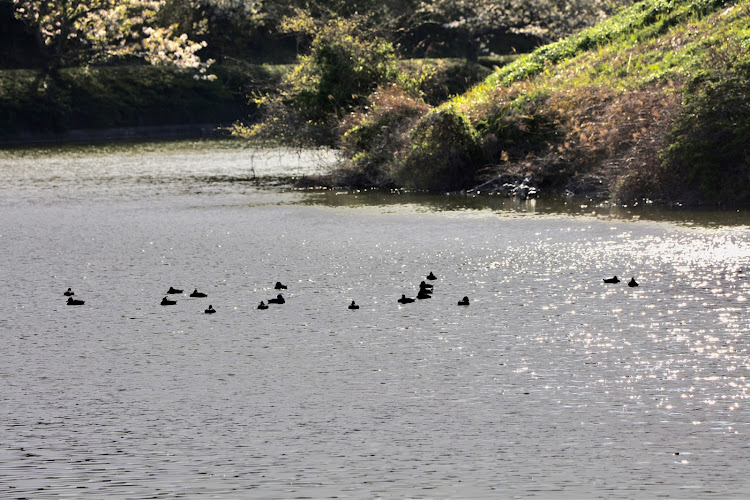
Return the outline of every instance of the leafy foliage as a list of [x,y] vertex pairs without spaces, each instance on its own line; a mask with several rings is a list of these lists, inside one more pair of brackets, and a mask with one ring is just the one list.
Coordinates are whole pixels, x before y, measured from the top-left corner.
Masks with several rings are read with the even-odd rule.
[[457,36],[466,42],[468,59],[475,60],[483,50],[489,36],[496,31],[528,34],[544,41],[554,40],[601,21],[621,6],[630,4],[632,0],[509,0],[497,1],[475,0],[423,0],[420,6],[420,12],[428,20],[439,23],[456,32]]
[[[740,55],[747,46],[750,30],[750,3],[746,0],[648,0],[639,3],[604,22],[521,57],[497,71],[484,82],[446,104],[464,115],[477,129],[496,174],[509,173],[533,177],[538,183],[579,194],[613,197],[625,202],[646,198],[661,201],[742,200],[746,184],[746,128],[741,116],[747,116],[740,99],[747,96]],[[672,140],[676,144],[669,149],[663,167],[659,154]],[[706,61],[713,61],[715,69],[706,69]],[[676,133],[668,133],[677,119]],[[684,109],[679,101],[684,92]],[[734,185],[735,191],[728,191],[726,186]]]
[[202,42],[204,47],[200,51],[204,58],[207,55],[221,63],[228,57],[240,57],[243,52],[250,49],[250,44],[255,34],[265,28],[270,21],[271,15],[260,0],[167,0],[159,15],[160,21],[167,26],[176,26],[177,32],[187,34],[190,39]]
[[163,64],[167,63],[186,68],[205,69],[205,65],[196,54],[205,44],[191,42],[186,35],[175,33],[176,26],[162,26],[157,23],[160,9],[164,6],[165,0],[13,0],[18,18],[24,20],[33,31],[46,56],[46,71],[53,72],[64,66],[104,61],[115,58],[140,57],[153,64]]
[[279,139],[298,143],[331,144],[335,141],[338,120],[351,111],[366,104],[369,96],[378,86],[395,80],[397,75],[395,57],[392,45],[379,37],[362,31],[354,20],[335,18],[319,24],[306,13],[300,11],[296,17],[288,19],[285,24],[288,30],[308,34],[312,39],[310,52],[300,58],[297,66],[285,76],[279,92],[262,96],[257,101],[264,115],[261,122],[250,128],[237,128],[237,134],[251,137]]
[[408,142],[408,132],[430,108],[420,99],[409,95],[395,84],[376,91],[371,98],[372,102],[367,112],[354,113],[345,120],[342,128],[344,132],[341,141],[341,149],[350,162],[348,167],[339,172],[340,183],[361,186],[394,186],[393,173],[400,161],[399,154],[403,152]]
[[688,83],[684,95],[684,110],[679,118],[671,135],[672,143],[665,153],[665,168],[681,173],[688,186],[701,192],[710,202],[731,204],[750,204],[750,93],[750,36],[742,42],[712,46],[712,64]]
[[469,187],[474,181],[480,154],[480,150],[475,131],[464,117],[451,108],[447,108],[434,111],[422,118],[410,133],[410,144],[405,156],[393,173],[393,178],[397,185],[411,189],[420,189],[432,191],[453,191]]

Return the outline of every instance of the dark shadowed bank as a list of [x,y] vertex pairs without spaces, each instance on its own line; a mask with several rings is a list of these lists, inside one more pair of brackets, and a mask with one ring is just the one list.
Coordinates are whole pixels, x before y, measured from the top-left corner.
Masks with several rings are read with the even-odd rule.
[[193,124],[189,125],[174,125],[112,128],[106,129],[75,129],[58,132],[38,133],[21,133],[10,138],[0,138],[0,147],[13,147],[52,144],[88,144],[110,142],[126,142],[170,140],[224,138],[228,137],[227,124]]
[[212,67],[214,76],[209,79],[198,78],[189,72],[167,67],[141,66],[113,66],[82,68],[67,68],[37,85],[38,70],[0,70],[0,145],[12,145],[57,142],[95,142],[111,140],[171,139],[215,136],[234,122],[254,115],[255,105],[247,96],[257,89],[266,89],[275,86],[284,66],[259,65],[242,67],[224,66]]

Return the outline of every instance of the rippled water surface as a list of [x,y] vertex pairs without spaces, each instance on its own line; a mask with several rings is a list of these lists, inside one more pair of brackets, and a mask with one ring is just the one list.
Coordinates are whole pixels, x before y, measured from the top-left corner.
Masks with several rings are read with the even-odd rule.
[[[0,498],[529,498],[742,498],[750,491],[749,320],[750,231],[748,214],[610,210],[574,203],[514,202],[497,199],[291,190],[286,179],[311,172],[333,157],[326,153],[254,152],[226,143],[187,143],[0,151],[1,338],[0,393]],[[431,271],[438,275],[433,298],[402,306],[395,301],[402,294],[415,297],[418,284]],[[275,296],[274,282],[284,281],[286,304],[258,310],[258,302]],[[173,307],[158,305],[170,285],[185,289]],[[86,305],[67,307],[62,292],[70,286]],[[601,279],[616,274],[624,281],[606,286]],[[463,295],[472,299],[469,308],[455,305]],[[197,287],[207,298],[187,297]],[[625,285],[632,275],[642,286]],[[202,313],[210,303],[218,313]],[[354,299],[362,308],[346,309]]]

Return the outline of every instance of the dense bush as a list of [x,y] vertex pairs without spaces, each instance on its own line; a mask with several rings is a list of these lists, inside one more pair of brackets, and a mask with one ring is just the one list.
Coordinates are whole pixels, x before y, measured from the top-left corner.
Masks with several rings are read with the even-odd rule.
[[419,121],[410,134],[410,145],[403,158],[398,164],[392,176],[397,185],[407,188],[434,191],[453,191],[470,187],[475,179],[475,174],[480,163],[480,150],[475,131],[464,117],[451,108],[432,111]]
[[345,120],[342,129],[345,130],[341,140],[342,151],[349,160],[346,170],[348,183],[364,186],[372,186],[389,187],[393,185],[393,172],[398,162],[398,155],[405,147],[408,141],[408,132],[414,125],[430,108],[420,99],[409,95],[396,85],[392,85],[375,92],[371,98],[372,103],[367,112],[354,113]]
[[260,122],[251,127],[237,129],[239,135],[253,138],[281,140],[289,144],[306,145],[334,144],[336,140],[338,123],[342,117],[356,108],[367,104],[370,94],[379,86],[395,80],[397,75],[394,51],[390,43],[371,33],[363,32],[354,20],[338,18],[319,24],[303,12],[296,17],[287,21],[287,30],[303,33],[312,38],[309,54],[300,57],[297,65],[284,77],[279,91],[263,95],[257,101],[263,115]]
[[399,61],[399,69],[403,71],[403,75],[411,80],[413,88],[418,89],[424,101],[433,106],[441,104],[451,97],[465,92],[474,85],[481,82],[492,73],[492,69],[484,65],[459,59],[414,59]]
[[679,172],[687,186],[701,192],[706,201],[733,204],[750,204],[750,98],[750,58],[747,54],[750,45],[747,41],[730,49],[732,53],[714,54],[714,65],[693,79],[686,87],[684,93],[684,108],[671,135],[672,144],[666,151],[664,168]]

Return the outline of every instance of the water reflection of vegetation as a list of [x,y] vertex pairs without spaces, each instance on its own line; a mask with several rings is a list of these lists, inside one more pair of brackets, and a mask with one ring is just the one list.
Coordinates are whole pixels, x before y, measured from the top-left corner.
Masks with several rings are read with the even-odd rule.
[[626,206],[604,203],[594,200],[573,197],[549,196],[528,200],[496,196],[454,194],[448,195],[423,192],[411,192],[373,189],[371,190],[309,190],[299,203],[307,205],[320,205],[332,207],[354,208],[410,206],[412,210],[426,212],[479,211],[500,212],[510,215],[520,215],[524,214],[541,216],[554,215],[583,216],[621,220],[664,222],[697,227],[750,226],[750,210],[705,210],[670,208],[648,205]]

